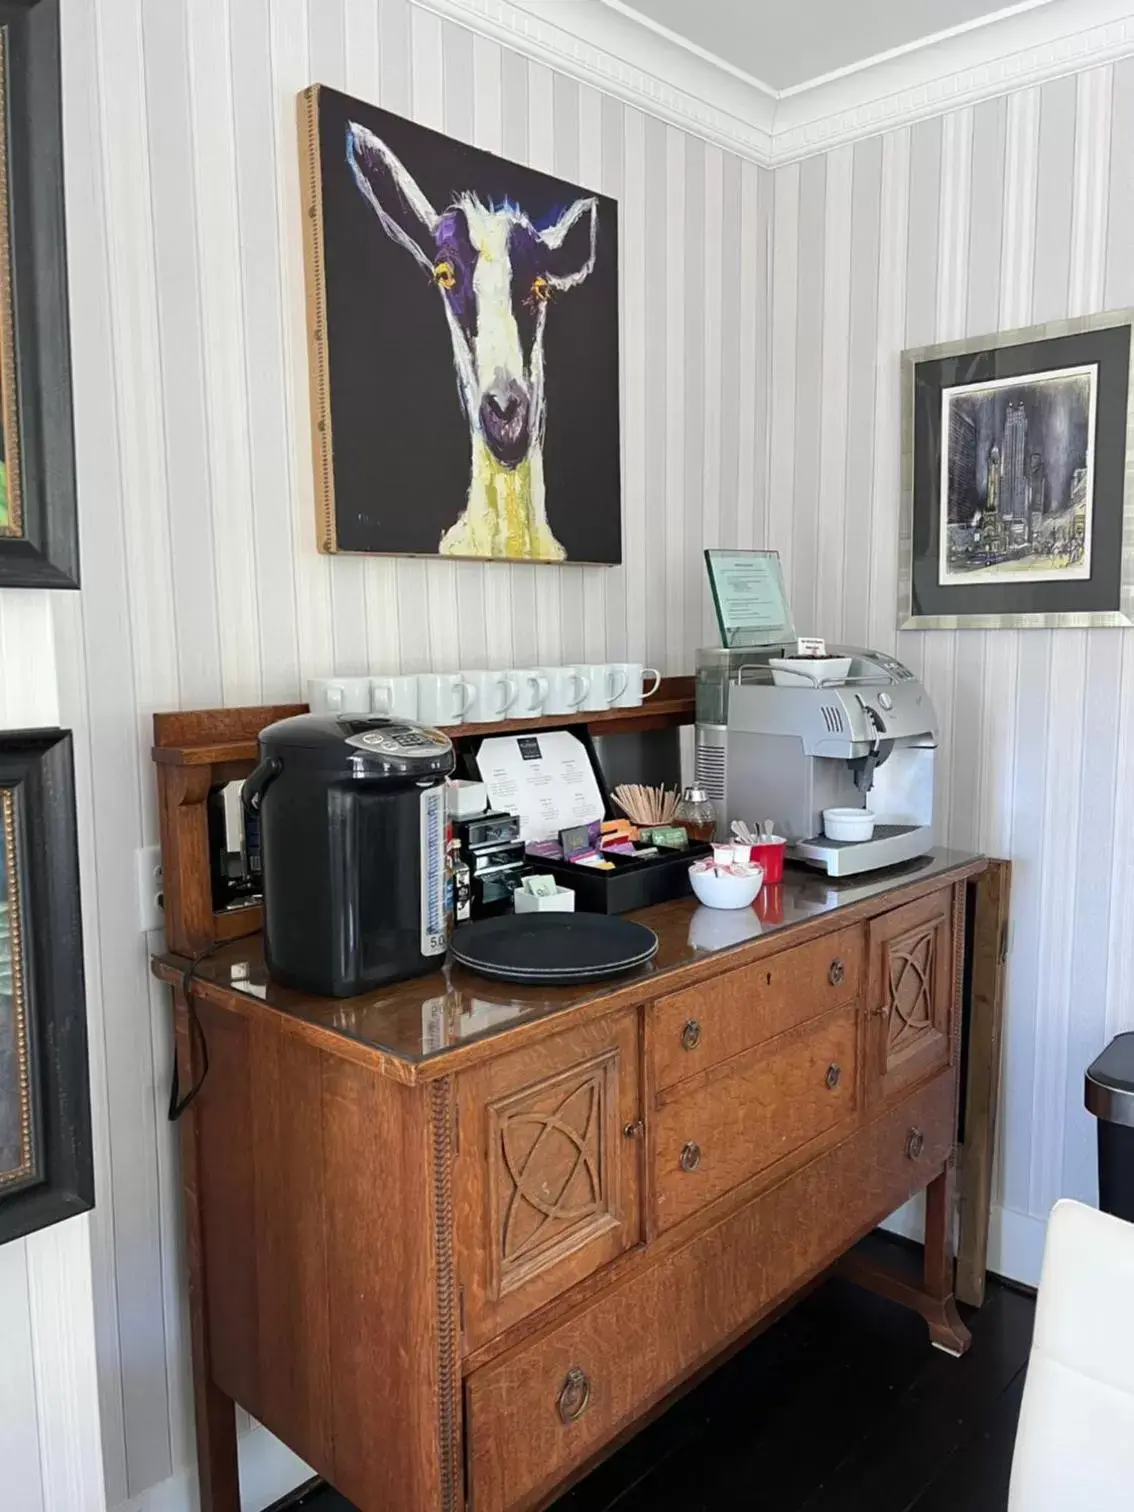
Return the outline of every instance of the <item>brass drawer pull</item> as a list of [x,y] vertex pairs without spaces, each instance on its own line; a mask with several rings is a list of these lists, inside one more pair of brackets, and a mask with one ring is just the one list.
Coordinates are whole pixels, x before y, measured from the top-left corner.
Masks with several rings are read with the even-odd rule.
[[566,1425],[575,1422],[583,1415],[589,1405],[591,1394],[591,1386],[587,1375],[579,1367],[573,1367],[568,1370],[557,1397],[557,1408],[561,1419]]
[[644,1130],[644,1121],[640,1119],[624,1124],[623,1131],[624,1137],[630,1139],[634,1139],[642,1137]]
[[923,1132],[917,1128],[913,1128],[908,1132],[906,1143],[906,1154],[909,1159],[916,1160],[922,1155],[925,1145],[925,1138]]
[[698,1047],[701,1039],[701,1026],[698,1020],[690,1019],[685,1024],[682,1031],[681,1042],[684,1049],[690,1051]]
[[825,1085],[829,1090],[833,1090],[837,1088],[841,1079],[841,1069],[839,1065],[833,1063],[828,1066],[825,1078]]
[[845,969],[844,962],[840,959],[836,958],[831,962],[828,972],[828,980],[831,986],[838,986],[843,982],[845,975]]
[[701,1159],[701,1150],[697,1142],[689,1141],[683,1147],[680,1158],[681,1170],[690,1173],[698,1169]]

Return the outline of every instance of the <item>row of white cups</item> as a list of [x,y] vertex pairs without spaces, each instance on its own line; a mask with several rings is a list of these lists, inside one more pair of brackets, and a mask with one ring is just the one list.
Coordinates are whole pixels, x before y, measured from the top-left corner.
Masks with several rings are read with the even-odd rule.
[[661,680],[659,671],[635,662],[494,670],[478,670],[407,675],[352,676],[312,679],[307,684],[309,706],[313,712],[333,714],[374,714],[442,726],[636,707],[657,691]]

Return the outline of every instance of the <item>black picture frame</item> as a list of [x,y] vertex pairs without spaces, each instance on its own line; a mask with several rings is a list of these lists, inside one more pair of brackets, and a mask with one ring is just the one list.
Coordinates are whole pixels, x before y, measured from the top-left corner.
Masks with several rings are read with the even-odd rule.
[[[933,629],[1128,626],[1134,623],[1134,585],[1130,565],[1134,533],[1134,490],[1131,485],[1134,450],[1134,310],[1118,310],[902,353],[902,504],[898,606],[899,629]],[[1071,381],[1089,386],[1090,410],[1082,399],[1074,478],[1066,441],[1057,442],[1053,479],[1074,482],[1071,490],[1048,487],[1048,450],[1053,431],[1051,399],[1034,397]],[[1013,400],[1021,418],[1015,437],[1015,507],[1004,508],[1009,476],[1007,450]],[[999,510],[991,504],[994,473],[1003,475]],[[956,417],[961,405],[975,408],[979,421]],[[970,487],[956,485],[954,465],[963,480],[966,460]],[[982,463],[987,455],[987,484],[981,489]],[[957,513],[957,498],[971,501]]]
[[77,588],[80,582],[68,303],[61,97],[59,0],[0,0],[0,125],[0,406],[9,499],[15,499],[0,530],[0,587]]
[[0,999],[0,1244],[18,1238],[93,1207],[94,1187],[84,975],[71,734],[67,730],[47,729],[0,733],[0,880],[9,915],[2,955],[10,968],[1,980],[8,989]]

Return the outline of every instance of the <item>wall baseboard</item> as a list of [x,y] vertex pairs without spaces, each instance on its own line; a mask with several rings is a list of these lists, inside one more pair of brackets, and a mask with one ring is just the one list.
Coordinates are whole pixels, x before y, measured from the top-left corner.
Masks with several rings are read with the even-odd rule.
[[[248,1512],[263,1512],[312,1480],[316,1473],[266,1429],[257,1424],[239,1440],[239,1464],[242,1507]],[[127,1501],[117,1512],[196,1512],[198,1501],[195,1467],[184,1467],[172,1476]]]
[[[1031,1287],[1038,1287],[1047,1221],[994,1203],[991,1213],[988,1255],[988,1271]],[[920,1194],[885,1220],[881,1226],[890,1232],[921,1241],[924,1235],[924,1195]]]

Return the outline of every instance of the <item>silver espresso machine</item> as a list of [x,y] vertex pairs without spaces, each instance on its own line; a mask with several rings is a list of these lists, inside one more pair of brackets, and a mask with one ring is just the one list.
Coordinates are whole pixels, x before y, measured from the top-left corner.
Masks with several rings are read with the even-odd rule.
[[[717,803],[723,834],[736,817],[756,825],[768,817],[789,841],[787,856],[823,869],[830,877],[852,875],[920,857],[935,844],[933,814],[937,728],[933,707],[923,685],[904,665],[883,653],[853,648],[828,648],[833,654],[852,657],[846,677],[824,682],[820,662],[812,685],[778,686],[768,662],[795,652],[793,647],[708,648],[698,653],[695,769],[697,781]],[[877,817],[871,841],[832,841],[823,835],[822,811],[832,807],[868,807]]]

